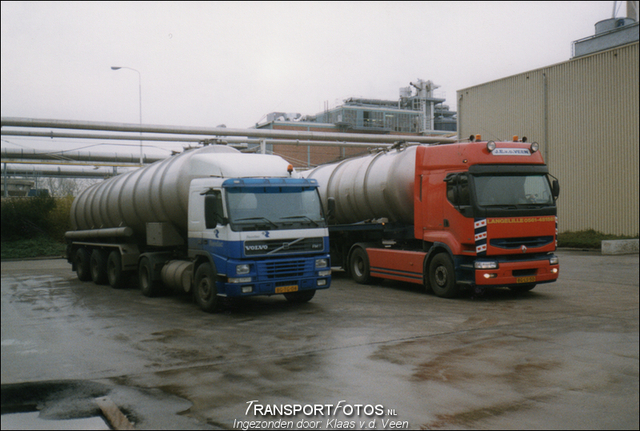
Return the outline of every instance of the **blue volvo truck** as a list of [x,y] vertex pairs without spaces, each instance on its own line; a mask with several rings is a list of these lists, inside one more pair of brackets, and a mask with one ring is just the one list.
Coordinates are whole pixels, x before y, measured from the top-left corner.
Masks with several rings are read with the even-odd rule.
[[188,151],[134,171],[117,176],[88,188],[75,199],[71,211],[72,230],[66,233],[67,257],[79,279],[120,288],[128,286],[133,275],[145,296],[155,296],[167,288],[191,293],[202,309],[210,313],[218,308],[219,298],[282,294],[291,302],[305,302],[311,300],[317,290],[329,288],[331,282],[328,231],[315,180],[301,178],[285,160],[277,156],[243,153],[225,146],[213,145]]

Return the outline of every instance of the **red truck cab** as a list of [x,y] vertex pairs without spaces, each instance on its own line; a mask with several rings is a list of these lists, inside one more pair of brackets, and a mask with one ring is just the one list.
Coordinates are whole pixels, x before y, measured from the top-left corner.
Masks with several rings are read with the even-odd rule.
[[541,156],[536,143],[482,141],[417,148],[414,191],[414,238],[423,240],[427,254],[424,266],[426,281],[437,295],[447,297],[455,296],[463,285],[479,288],[507,286],[515,290],[531,290],[536,284],[556,281],[559,273],[558,259],[553,253],[557,246],[557,221],[555,201],[559,192],[558,180],[549,180],[548,169]]

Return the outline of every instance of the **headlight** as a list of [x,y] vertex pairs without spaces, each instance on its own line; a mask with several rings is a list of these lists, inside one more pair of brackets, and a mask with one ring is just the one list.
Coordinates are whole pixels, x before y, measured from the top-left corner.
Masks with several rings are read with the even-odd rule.
[[531,152],[533,153],[537,152],[539,148],[539,144],[537,142],[533,142],[530,147]]
[[328,259],[324,258],[320,258],[322,259],[316,259],[315,264],[316,269],[321,268],[326,268],[328,265]]
[[331,274],[331,270],[326,270],[322,271],[319,271],[318,274],[319,277],[323,277],[330,276]]
[[556,255],[550,257],[549,261],[551,265],[555,265],[559,264],[559,259]]
[[498,262],[496,261],[476,261],[474,264],[475,269],[481,269],[485,270],[490,269],[497,269],[498,267]]
[[490,152],[494,151],[496,147],[496,145],[494,141],[489,141],[486,145],[487,150]]
[[250,271],[250,265],[248,264],[241,264],[236,266],[236,274],[240,275],[244,274],[248,274]]

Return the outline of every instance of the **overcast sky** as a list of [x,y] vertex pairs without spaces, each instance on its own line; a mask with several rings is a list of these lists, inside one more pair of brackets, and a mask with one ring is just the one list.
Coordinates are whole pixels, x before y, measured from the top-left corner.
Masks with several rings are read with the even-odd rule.
[[[312,115],[322,111],[326,100],[331,107],[352,96],[398,100],[399,90],[418,78],[435,82],[453,110],[457,90],[570,59],[572,41],[593,35],[595,22],[611,17],[614,2],[486,2],[284,3],[252,2],[100,3],[1,2],[1,108],[3,117],[17,117],[139,123],[138,73],[128,70],[111,71],[111,66],[126,66],[141,72],[143,124],[244,128],[251,127],[270,111],[293,112]],[[20,140],[14,138],[2,141],[3,146]],[[617,16],[627,13],[623,4]]]

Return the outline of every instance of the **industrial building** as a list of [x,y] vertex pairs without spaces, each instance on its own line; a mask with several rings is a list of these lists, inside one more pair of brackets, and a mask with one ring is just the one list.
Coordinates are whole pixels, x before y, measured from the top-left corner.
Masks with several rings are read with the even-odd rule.
[[596,23],[596,35],[573,42],[573,58],[568,61],[457,91],[458,130],[461,137],[477,134],[488,140],[509,139],[514,135],[526,136],[530,142],[538,141],[551,173],[560,180],[561,190],[558,206],[559,232],[593,229],[608,234],[635,236],[639,231],[639,76],[637,2],[627,2],[629,16],[625,18],[613,18]]
[[[321,123],[331,123],[346,131],[351,132],[363,133],[374,130],[380,133],[394,133],[429,134],[440,131],[456,132],[455,112],[449,110],[448,106],[444,105],[445,99],[437,95],[434,90],[439,87],[430,81],[419,80],[408,87],[400,88],[400,97],[398,101],[357,98],[349,98],[345,100],[344,104],[315,116],[314,122]],[[412,87],[416,90],[413,94]]]
[[[346,98],[343,104],[331,109],[327,108],[314,116],[276,112],[265,115],[265,122],[257,124],[255,128],[327,132],[387,134],[414,136],[437,135],[455,135],[457,124],[455,111],[451,111],[445,103],[445,98],[435,92],[439,86],[430,81],[419,80],[406,87],[400,88],[400,96],[398,101],[360,98]],[[302,166],[312,166],[359,154],[363,149],[329,147],[297,147],[276,145],[269,149]]]

